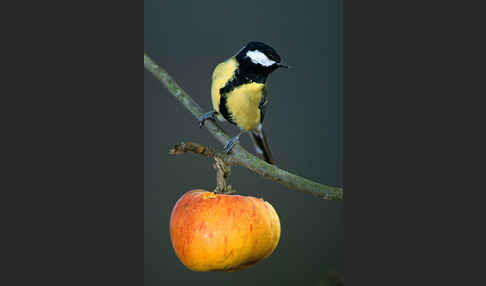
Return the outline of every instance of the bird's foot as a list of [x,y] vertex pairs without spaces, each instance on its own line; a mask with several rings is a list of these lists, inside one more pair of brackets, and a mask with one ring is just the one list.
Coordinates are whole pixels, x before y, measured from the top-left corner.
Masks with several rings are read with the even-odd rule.
[[228,142],[224,147],[224,151],[225,153],[229,153],[237,142],[239,142],[239,138],[242,133],[239,134],[231,138]]
[[199,119],[199,126],[201,129],[204,125],[206,120],[211,119],[213,120],[216,119],[216,113],[215,111],[211,111],[202,115]]

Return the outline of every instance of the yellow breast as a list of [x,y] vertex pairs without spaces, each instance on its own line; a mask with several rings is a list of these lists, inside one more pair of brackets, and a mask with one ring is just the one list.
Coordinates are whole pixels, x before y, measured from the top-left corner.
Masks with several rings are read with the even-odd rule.
[[226,105],[229,111],[232,115],[232,117],[236,124],[242,129],[246,131],[256,129],[260,122],[260,113],[259,104],[262,97],[262,90],[265,84],[259,83],[249,83],[236,88],[227,95],[227,101]]

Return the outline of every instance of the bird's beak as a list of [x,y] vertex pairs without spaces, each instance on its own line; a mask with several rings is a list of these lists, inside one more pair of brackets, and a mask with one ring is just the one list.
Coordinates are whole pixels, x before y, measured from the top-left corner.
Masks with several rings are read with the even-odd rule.
[[292,67],[282,64],[281,65],[280,63],[276,66],[286,68],[290,68]]

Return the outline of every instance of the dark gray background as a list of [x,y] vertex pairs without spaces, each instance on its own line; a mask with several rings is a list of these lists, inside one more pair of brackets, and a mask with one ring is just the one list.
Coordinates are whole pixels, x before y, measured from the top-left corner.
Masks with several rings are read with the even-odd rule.
[[[282,62],[292,66],[290,70],[278,70],[268,78],[270,98],[265,120],[265,128],[276,162],[279,167],[325,184],[343,186],[342,115],[342,11],[340,1],[144,1],[144,51],[169,72],[175,79],[202,107],[210,111],[210,80],[212,71],[216,64],[235,54],[246,42],[254,40],[265,42],[275,48],[282,58]],[[186,191],[197,188],[212,190],[215,185],[215,173],[209,159],[190,154],[175,157],[168,155],[169,149],[178,141],[192,141],[218,148],[223,148],[205,129],[199,129],[196,119],[148,72],[144,71],[145,136],[144,167],[145,233],[144,238],[145,260],[145,285],[161,285],[169,280],[176,285],[241,285],[327,285],[328,272],[344,273],[344,241],[343,202],[323,201],[310,195],[290,190],[281,185],[265,179],[241,167],[234,167],[229,181],[241,194],[262,197],[276,208],[282,224],[281,240],[275,251],[269,258],[243,271],[230,273],[217,272],[201,273],[189,271],[177,259],[170,243],[169,230],[170,211],[177,200]],[[249,137],[245,134],[240,141],[243,146],[254,153]],[[231,136],[238,130],[228,123],[221,123]]]

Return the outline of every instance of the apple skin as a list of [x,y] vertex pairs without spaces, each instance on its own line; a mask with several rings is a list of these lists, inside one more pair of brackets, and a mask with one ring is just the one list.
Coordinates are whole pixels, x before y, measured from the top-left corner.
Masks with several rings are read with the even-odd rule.
[[279,242],[281,228],[279,218],[272,205],[260,198],[248,196],[217,194],[203,190],[193,190],[184,194],[176,203],[172,211],[170,221],[170,233],[172,245],[179,260],[188,268],[193,271],[234,271],[246,268],[269,256],[274,250]]

